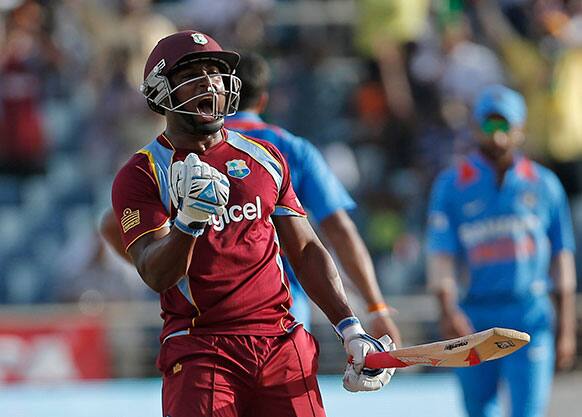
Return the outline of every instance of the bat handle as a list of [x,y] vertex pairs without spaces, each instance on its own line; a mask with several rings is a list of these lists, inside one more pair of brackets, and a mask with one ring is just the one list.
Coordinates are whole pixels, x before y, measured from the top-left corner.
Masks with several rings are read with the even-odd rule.
[[394,357],[388,352],[380,352],[376,353],[372,353],[368,354],[365,358],[365,367],[370,369],[385,368],[400,368],[409,366],[410,365]]

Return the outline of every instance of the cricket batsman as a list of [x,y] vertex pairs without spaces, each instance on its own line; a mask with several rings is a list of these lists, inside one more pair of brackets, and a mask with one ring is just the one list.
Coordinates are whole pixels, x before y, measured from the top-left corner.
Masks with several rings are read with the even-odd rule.
[[376,339],[366,334],[348,303],[335,265],[309,224],[291,184],[288,166],[281,154],[272,144],[224,129],[224,116],[236,113],[241,85],[234,73],[239,60],[238,53],[223,50],[215,40],[200,32],[182,31],[160,40],[146,62],[141,90],[151,109],[166,116],[166,130],[133,156],[119,171],[113,183],[112,203],[124,246],[145,283],[159,293],[164,323],[157,365],[163,374],[162,404],[164,417],[225,416],[325,416],[316,377],[318,348],[316,341],[289,312],[292,301],[280,256],[282,246],[308,296],[321,308],[333,325],[353,363],[347,365],[343,380],[345,388],[351,391],[375,391],[388,383],[393,373],[392,369],[363,369],[364,357],[371,352],[392,350],[394,345],[388,336]]

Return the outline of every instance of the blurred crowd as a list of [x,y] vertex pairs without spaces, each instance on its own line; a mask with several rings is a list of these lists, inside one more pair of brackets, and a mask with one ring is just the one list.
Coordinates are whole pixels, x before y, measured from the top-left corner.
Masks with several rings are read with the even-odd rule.
[[138,89],[146,57],[158,39],[179,29],[198,29],[218,39],[225,48],[259,52],[269,60],[274,77],[269,108],[265,118],[309,139],[321,149],[329,164],[360,205],[353,215],[373,256],[385,294],[417,293],[425,291],[423,239],[427,193],[437,171],[472,149],[470,107],[478,90],[491,83],[504,83],[524,93],[529,109],[527,154],[557,171],[569,194],[577,236],[582,239],[582,0],[158,0],[0,0],[0,231],[0,303],[28,303],[74,301],[87,299],[122,300],[154,297],[130,266],[110,252],[96,232],[101,213],[109,206],[112,176],[128,157],[163,129],[162,119],[149,110]]

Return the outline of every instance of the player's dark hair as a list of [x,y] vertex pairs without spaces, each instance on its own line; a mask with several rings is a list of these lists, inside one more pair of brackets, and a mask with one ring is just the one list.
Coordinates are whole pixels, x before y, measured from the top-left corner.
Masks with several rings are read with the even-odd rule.
[[267,61],[259,55],[251,52],[241,54],[241,58],[235,74],[241,79],[242,84],[239,107],[240,110],[245,110],[250,108],[257,104],[262,94],[267,91],[270,80],[270,70]]

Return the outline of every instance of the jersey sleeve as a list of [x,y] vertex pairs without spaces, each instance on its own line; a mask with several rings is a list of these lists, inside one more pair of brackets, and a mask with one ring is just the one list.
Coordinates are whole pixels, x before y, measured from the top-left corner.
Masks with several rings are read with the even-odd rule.
[[120,170],[114,180],[112,188],[112,205],[119,228],[123,244],[126,250],[138,239],[148,233],[169,225],[169,216],[160,198],[158,186],[146,163],[143,163],[143,157],[136,155]]
[[548,236],[551,244],[552,256],[563,250],[569,250],[573,251],[575,248],[575,243],[571,218],[567,197],[564,189],[558,178],[552,173],[549,183],[550,191],[549,195],[552,196],[550,212],[550,219],[548,231]]
[[445,172],[439,176],[433,185],[429,202],[427,229],[427,250],[429,254],[436,254],[441,253],[455,255],[460,251],[460,246],[451,208],[453,207],[451,200],[450,202],[451,188],[454,184],[451,180],[450,172]]
[[340,210],[351,210],[355,208],[356,204],[339,180],[333,173],[321,154],[316,147],[304,139],[300,139],[297,147],[293,148],[295,152],[301,153],[295,159],[300,161],[302,171],[301,176],[301,182],[297,190],[298,195],[305,206],[313,216],[318,223]]
[[273,145],[269,143],[268,148],[279,164],[281,168],[282,180],[277,201],[275,205],[275,210],[272,215],[275,216],[293,216],[306,217],[306,214],[299,199],[294,190],[291,181],[291,177],[289,167],[287,162],[278,149]]

